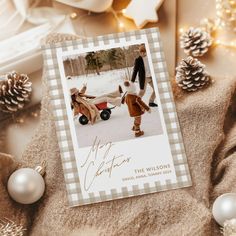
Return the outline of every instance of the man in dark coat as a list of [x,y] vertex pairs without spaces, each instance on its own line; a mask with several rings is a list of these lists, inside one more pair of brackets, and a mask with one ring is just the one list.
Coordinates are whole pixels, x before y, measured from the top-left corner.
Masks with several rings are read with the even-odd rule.
[[140,56],[137,58],[136,58],[133,71],[131,82],[135,82],[138,73],[140,91],[139,94],[140,97],[143,97],[145,95],[147,84],[151,87],[152,91],[152,93],[149,99],[149,106],[152,107],[157,107],[158,105],[154,102],[156,97],[152,79],[151,75],[150,66],[149,68],[148,58],[147,58],[145,45],[141,45],[139,49]]

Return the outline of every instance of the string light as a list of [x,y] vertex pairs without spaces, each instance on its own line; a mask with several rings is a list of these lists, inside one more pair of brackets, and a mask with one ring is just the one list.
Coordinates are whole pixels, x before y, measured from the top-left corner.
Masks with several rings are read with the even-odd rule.
[[225,28],[232,29],[235,33],[236,31],[236,0],[216,0],[216,21],[220,28]]
[[222,46],[231,48],[236,49],[236,41],[226,42],[222,41],[218,39],[219,40],[215,40],[214,44],[218,46]]
[[108,11],[112,13],[116,20],[119,27],[120,28],[124,28],[125,26],[125,25],[120,19],[118,16],[118,14],[124,14],[126,11],[126,9],[124,9],[120,11],[116,11],[111,7]]
[[23,124],[25,121],[23,118],[20,118],[15,121],[18,123]]
[[[214,32],[215,32],[221,28],[222,27],[213,21],[208,19],[203,19],[201,22],[201,27],[211,34]],[[216,38],[215,39],[213,35],[212,37],[214,38],[213,45],[217,46],[221,46],[231,48],[236,49],[236,40],[227,42]],[[180,27],[179,30],[178,29],[180,35],[184,33],[186,31],[186,27]]]
[[[117,10],[115,10],[111,7],[106,11],[112,13],[114,17],[117,22],[118,27],[122,29],[125,28],[125,23],[121,21],[119,15],[121,15],[125,17],[125,15],[127,11],[127,9],[125,8],[121,10],[115,11]],[[79,17],[77,13],[75,12],[73,12],[69,14],[70,18],[73,20],[77,19],[78,21],[78,17]],[[91,14],[91,12],[89,12],[89,14],[87,16]]]
[[[201,27],[203,28],[210,33],[215,31],[220,28],[221,28],[223,23],[221,23],[221,26],[216,20],[216,23],[210,19],[204,18],[200,23]],[[114,10],[112,7],[107,11],[111,13],[112,13],[114,17],[117,22],[118,27],[121,29],[125,28],[125,23],[120,19],[119,14],[123,14],[122,15],[126,13],[126,8],[123,9],[118,11]],[[229,42],[225,42],[218,39],[215,39],[214,41],[214,45],[219,46],[229,47],[232,48],[236,48],[236,41]],[[70,14],[71,19],[77,19],[78,15],[74,12]],[[179,34],[183,34],[186,30],[186,27],[183,27],[179,28]],[[217,10],[218,18],[222,13],[222,9],[219,9],[219,6]],[[226,14],[232,14],[232,12],[230,10],[226,9],[224,9]],[[229,2],[231,5],[236,4],[235,1],[236,0],[229,0]],[[221,1],[223,0],[219,0],[217,1]]]
[[124,9],[120,11],[122,12],[120,13],[125,14],[126,13],[126,9]]
[[124,23],[123,22],[119,22],[119,27],[122,28],[124,27]]
[[74,12],[70,14],[70,18],[73,20],[77,18],[78,16],[76,12]]
[[[126,9],[124,9],[117,11],[112,8],[112,7],[107,10],[107,12],[108,12],[112,13],[117,23],[118,27],[122,29],[123,28],[125,28],[125,26],[124,22],[121,21],[119,16],[117,15],[121,14],[122,15],[126,13]],[[70,13],[69,15],[72,20],[81,20],[82,18],[86,18],[92,14],[92,12],[87,12],[89,13],[81,16],[77,16],[79,15],[75,12]]]
[[37,118],[39,114],[36,112],[32,112],[31,115],[36,118],[36,116]]
[[180,28],[179,31],[180,34],[184,33],[185,29],[184,28]]
[[29,119],[33,119],[37,120],[39,118],[40,114],[41,105],[39,104],[37,104],[32,107],[30,107],[26,110],[22,110],[20,111],[16,114],[12,114],[12,116],[8,116],[4,119],[0,121],[2,122],[6,120],[9,120],[9,118],[12,118],[12,121],[19,125],[24,125],[28,120]]

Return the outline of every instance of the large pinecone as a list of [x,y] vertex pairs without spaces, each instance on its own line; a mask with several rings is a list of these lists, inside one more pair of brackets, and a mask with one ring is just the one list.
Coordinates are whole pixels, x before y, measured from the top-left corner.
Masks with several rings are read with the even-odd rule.
[[4,112],[12,113],[17,111],[23,108],[26,103],[30,100],[30,96],[32,91],[32,84],[29,80],[28,76],[24,74],[19,74],[16,72],[11,72],[6,75],[5,78],[0,78],[0,110]]
[[182,60],[179,65],[176,69],[177,73],[176,74],[176,81],[179,87],[186,91],[193,92],[191,91],[196,91],[202,88],[207,85],[211,82],[211,78],[210,77],[205,71],[205,66],[197,59],[190,56],[185,59]]
[[196,28],[190,27],[189,30],[183,33],[180,38],[180,44],[181,48],[183,48],[185,53],[188,55],[190,55],[196,57],[203,56],[208,50],[212,43],[212,41],[211,37],[209,33],[205,31],[200,28]]

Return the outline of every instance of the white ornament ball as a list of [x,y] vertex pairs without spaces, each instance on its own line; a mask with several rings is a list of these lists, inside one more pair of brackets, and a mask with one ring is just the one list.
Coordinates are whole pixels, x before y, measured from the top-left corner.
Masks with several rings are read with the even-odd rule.
[[230,220],[234,218],[236,218],[236,193],[227,193],[218,197],[214,202],[212,212],[214,217],[218,224],[219,224],[222,226],[223,226],[226,220]]
[[45,190],[45,183],[43,177],[36,170],[29,168],[21,168],[13,173],[9,178],[7,188],[8,188],[8,192],[12,199],[13,199],[17,202],[23,204],[31,204],[39,200],[42,196]]

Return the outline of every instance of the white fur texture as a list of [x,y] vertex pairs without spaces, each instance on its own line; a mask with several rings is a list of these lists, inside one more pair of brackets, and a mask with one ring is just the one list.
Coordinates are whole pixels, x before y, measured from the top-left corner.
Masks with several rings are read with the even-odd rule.
[[137,93],[135,84],[133,82],[129,82],[129,86],[125,86],[125,89],[128,94],[135,94],[136,96]]

